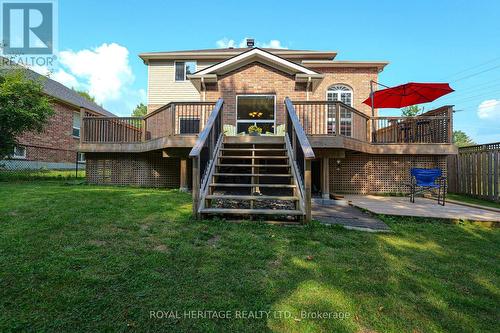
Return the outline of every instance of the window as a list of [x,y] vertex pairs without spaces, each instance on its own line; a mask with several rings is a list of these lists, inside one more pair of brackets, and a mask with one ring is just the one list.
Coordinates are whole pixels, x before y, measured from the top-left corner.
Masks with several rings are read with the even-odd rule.
[[80,113],[76,112],[74,112],[73,115],[73,126],[72,135],[75,137],[80,137],[80,132],[81,122]]
[[26,147],[19,146],[15,146],[14,148],[12,157],[18,159],[26,159]]
[[78,153],[78,163],[85,163],[86,161],[85,157],[85,153],[78,152],[77,155]]
[[241,133],[243,132],[248,133],[248,127],[255,125],[262,128],[262,134],[275,134],[275,95],[239,95],[237,98],[237,133]]
[[[328,88],[327,93],[327,101],[340,101],[348,106],[352,106],[353,94],[352,89],[344,85],[335,85]],[[341,109],[340,120],[340,134],[346,136],[352,136],[352,114],[349,110]],[[328,109],[328,133],[330,134],[335,133],[335,111],[333,107]]]
[[187,75],[194,74],[196,71],[196,61],[177,61],[174,63],[175,71],[175,81],[186,81],[187,77]]
[[180,118],[179,121],[179,129],[180,134],[195,134],[199,133],[200,129],[200,119],[198,118]]

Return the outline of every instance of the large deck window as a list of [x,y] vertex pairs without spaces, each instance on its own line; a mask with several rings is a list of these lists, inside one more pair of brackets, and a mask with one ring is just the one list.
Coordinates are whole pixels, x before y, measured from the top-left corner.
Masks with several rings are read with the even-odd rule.
[[237,133],[248,133],[248,127],[255,125],[262,128],[262,134],[275,134],[275,95],[239,95],[237,98]]
[[[327,93],[327,101],[340,101],[347,105],[352,106],[353,94],[352,90],[348,86],[342,85],[335,85],[328,88]],[[352,136],[352,113],[347,110],[341,110],[340,129],[341,135],[348,136]],[[330,134],[335,133],[335,110],[331,107],[328,113],[328,133]]]

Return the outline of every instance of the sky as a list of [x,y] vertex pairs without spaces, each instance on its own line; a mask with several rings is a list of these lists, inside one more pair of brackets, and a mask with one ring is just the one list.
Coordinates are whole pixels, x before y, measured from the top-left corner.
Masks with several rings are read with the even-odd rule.
[[[298,49],[333,50],[338,52],[337,60],[386,60],[391,62],[380,75],[379,82],[389,86],[410,82],[449,82],[456,92],[424,106],[426,110],[446,104],[454,104],[456,109],[454,127],[467,133],[478,143],[500,142],[500,19],[500,0],[479,0],[359,1],[334,0],[320,1],[216,1],[206,1],[58,0],[58,65],[52,69],[52,78],[78,89],[86,89],[106,108],[119,115],[129,115],[134,106],[141,102],[146,103],[147,79],[147,68],[137,56],[142,52],[180,50],[236,46],[247,37],[255,38],[257,45]],[[394,110],[382,110],[381,114],[392,115],[399,114]]]

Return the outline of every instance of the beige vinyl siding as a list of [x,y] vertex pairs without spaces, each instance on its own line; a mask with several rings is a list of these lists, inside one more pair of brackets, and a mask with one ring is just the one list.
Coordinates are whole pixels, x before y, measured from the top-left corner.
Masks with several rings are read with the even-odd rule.
[[[189,80],[180,82],[176,82],[174,77],[175,73],[174,64],[174,60],[166,60],[162,61],[151,61],[148,66],[148,105],[162,105],[174,101],[201,101],[201,96],[200,94]],[[213,62],[198,61],[196,69],[198,71],[214,64]],[[189,61],[189,59],[184,60],[178,60],[181,61]]]

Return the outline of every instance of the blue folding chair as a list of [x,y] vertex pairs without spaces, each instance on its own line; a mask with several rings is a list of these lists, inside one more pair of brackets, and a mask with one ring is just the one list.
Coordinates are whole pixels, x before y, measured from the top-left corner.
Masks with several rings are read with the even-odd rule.
[[437,191],[438,200],[438,204],[445,206],[446,184],[446,178],[442,174],[442,170],[438,168],[429,169],[419,168],[411,168],[411,179],[410,202],[415,203],[415,194],[427,191],[431,192]]

